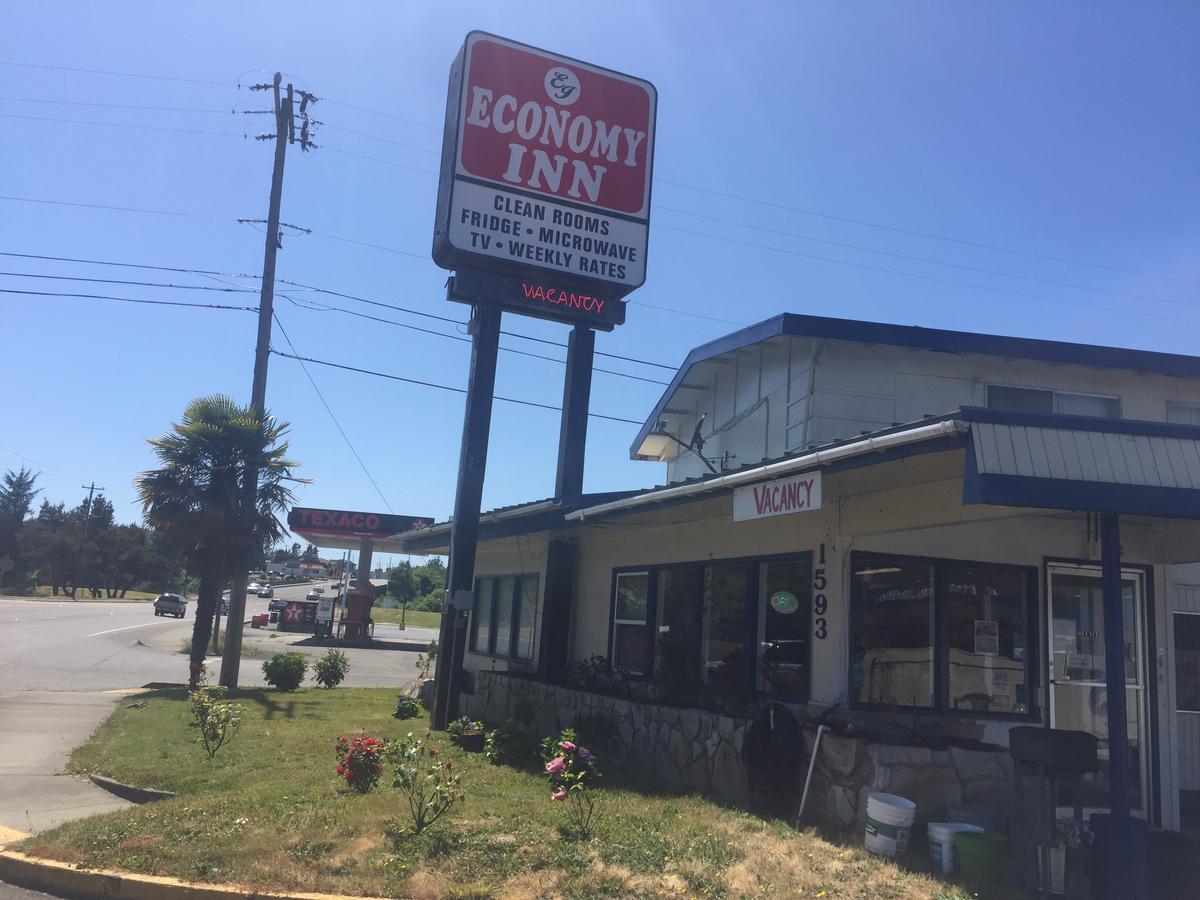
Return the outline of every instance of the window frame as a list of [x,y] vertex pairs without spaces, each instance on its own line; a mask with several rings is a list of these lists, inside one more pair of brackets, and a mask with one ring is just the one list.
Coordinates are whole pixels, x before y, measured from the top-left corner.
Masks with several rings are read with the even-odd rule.
[[[521,662],[530,662],[536,659],[537,649],[538,596],[540,591],[540,574],[536,572],[516,573],[505,572],[476,577],[467,652],[475,655]],[[530,646],[530,656],[517,656],[516,649],[519,643],[519,632],[521,625],[521,584],[526,579],[533,579],[534,606],[533,637]],[[506,649],[497,647],[496,615],[499,605],[500,584],[507,578],[513,578],[509,636]],[[489,613],[489,630],[487,648],[478,648],[478,613],[481,607],[481,591],[484,583],[490,583],[491,589],[487,602]]]
[[[1172,655],[1174,659],[1171,673],[1175,680],[1175,701],[1174,705],[1176,714],[1200,715],[1200,704],[1195,708],[1185,708],[1180,705],[1178,685],[1178,618],[1172,618]],[[1200,611],[1178,610],[1171,610],[1173,617],[1180,617],[1184,616],[1193,617],[1200,622]]]
[[[806,562],[811,574],[814,564],[814,553],[810,549],[793,552],[735,557],[701,559],[618,567],[612,568],[607,658],[610,666],[627,680],[639,682],[654,682],[657,663],[657,639],[659,635],[659,574],[673,570],[709,566],[742,565],[745,575],[745,605],[743,646],[745,650],[743,679],[755,695],[798,704],[807,703],[812,684],[812,592],[810,584],[807,613],[809,626],[804,664],[808,673],[807,694],[803,696],[759,689],[756,676],[760,649],[758,645],[760,568],[763,563],[778,562]],[[618,577],[633,574],[647,574],[647,606],[645,639],[650,643],[650,671],[642,676],[616,669],[613,656],[616,624],[639,624],[615,619]],[[703,620],[703,609],[697,608],[698,625]],[[703,655],[704,647],[697,647],[698,652]]]
[[[613,569],[610,596],[610,607],[607,657],[610,668],[621,674],[623,678],[633,681],[652,681],[654,674],[654,659],[653,644],[654,636],[657,632],[657,579],[653,567],[641,566],[633,566]],[[616,634],[618,625],[634,625],[643,625],[645,641],[650,642],[650,665],[647,672],[639,673],[619,668],[615,665],[614,654],[616,647]],[[621,576],[645,575],[647,580],[645,617],[643,621],[617,618],[618,584]]]
[[[848,610],[847,653],[847,686],[848,704],[851,709],[869,711],[900,711],[906,714],[964,719],[992,719],[1006,721],[1041,721],[1041,708],[1038,702],[1041,673],[1037,662],[1040,658],[1040,568],[1036,566],[967,559],[908,555],[873,551],[851,551],[845,593]],[[1025,575],[1026,591],[1025,616],[1027,640],[1025,661],[1026,712],[1010,713],[954,708],[949,705],[949,605],[946,570],[954,565],[1013,570]],[[854,597],[854,569],[864,565],[880,565],[888,562],[930,566],[932,570],[933,662],[933,703],[930,707],[898,706],[858,701],[853,695],[855,656],[853,649],[854,638],[861,623]]]
[[[1171,418],[1172,407],[1177,408],[1186,409],[1196,414],[1197,420],[1200,420],[1200,402],[1195,402],[1169,399],[1165,401],[1165,422],[1172,423],[1178,421]],[[1180,424],[1195,424],[1194,421]]]
[[1123,419],[1122,399],[1120,395],[1082,391],[1062,390],[1053,388],[1011,384],[999,382],[985,382],[985,388],[984,407],[991,409],[1004,409],[1004,407],[991,407],[989,400],[990,389],[994,387],[1015,390],[1021,390],[1051,394],[1051,415],[1069,415],[1057,412],[1057,397],[1062,396],[1070,396],[1115,401],[1116,407],[1116,416],[1086,416],[1086,418],[1107,419]]

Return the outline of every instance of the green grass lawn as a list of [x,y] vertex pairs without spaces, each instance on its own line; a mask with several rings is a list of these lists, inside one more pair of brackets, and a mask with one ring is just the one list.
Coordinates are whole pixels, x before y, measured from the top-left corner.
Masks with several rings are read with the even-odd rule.
[[[157,598],[157,593],[128,590],[124,597],[110,598],[103,595],[98,598],[92,598],[89,591],[81,589],[77,593],[77,599],[81,602],[140,602],[151,601]],[[38,586],[35,590],[34,594],[12,595],[5,593],[4,596],[14,599],[25,599],[59,601],[70,601],[70,596],[66,594],[53,595],[52,588],[48,586]]]
[[158,691],[128,699],[71,759],[71,771],[103,773],[124,782],[179,792],[177,798],[70,823],[26,840],[24,851],[84,866],[104,866],[203,881],[230,882],[253,888],[400,897],[645,897],[654,896],[890,898],[894,900],[946,900],[971,896],[947,884],[839,844],[703,800],[639,785],[616,772],[605,773],[602,820],[592,840],[580,843],[563,835],[563,806],[553,802],[539,772],[489,764],[482,755],[466,754],[443,739],[437,745],[461,772],[468,799],[424,835],[412,836],[401,813],[405,803],[386,777],[370,795],[353,794],[335,775],[335,737],[357,731],[390,739],[428,729],[425,719],[398,721],[391,716],[396,696],[391,690],[313,688],[290,694],[267,691],[241,691],[236,698],[247,707],[240,734],[210,763],[188,728],[188,707],[182,691]]
[[[424,611],[406,610],[404,616],[404,621],[410,627],[439,628],[441,621],[441,613]],[[376,606],[371,609],[371,618],[377,623],[400,623],[402,610],[398,608],[383,608]]]

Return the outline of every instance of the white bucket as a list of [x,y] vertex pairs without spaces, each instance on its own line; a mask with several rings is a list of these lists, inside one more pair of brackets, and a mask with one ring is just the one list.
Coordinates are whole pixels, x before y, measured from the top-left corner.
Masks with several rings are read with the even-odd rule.
[[952,822],[929,823],[927,829],[931,864],[934,870],[950,875],[958,869],[955,847],[955,834],[959,832],[984,832],[983,828],[974,824]]
[[870,793],[867,800],[864,845],[869,852],[890,858],[894,858],[903,854],[907,846],[910,829],[915,818],[916,804],[906,798],[888,793]]

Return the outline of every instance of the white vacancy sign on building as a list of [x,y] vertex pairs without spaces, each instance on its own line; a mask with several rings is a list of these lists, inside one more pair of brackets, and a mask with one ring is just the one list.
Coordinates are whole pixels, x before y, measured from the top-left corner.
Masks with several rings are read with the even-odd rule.
[[737,488],[734,493],[733,510],[733,521],[743,521],[819,509],[821,505],[821,472],[811,472],[785,478]]

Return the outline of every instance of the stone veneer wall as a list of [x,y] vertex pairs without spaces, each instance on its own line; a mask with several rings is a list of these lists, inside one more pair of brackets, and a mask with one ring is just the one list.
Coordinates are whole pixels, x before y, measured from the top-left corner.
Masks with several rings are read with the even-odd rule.
[[[671,786],[704,793],[734,805],[750,806],[753,799],[741,757],[742,741],[751,720],[726,716],[699,709],[676,708],[589,693],[496,672],[482,671],[475,673],[475,693],[461,696],[461,713],[491,724],[532,715],[538,735],[550,735],[584,720],[610,735],[597,752],[649,773]],[[950,806],[978,807],[997,830],[1005,831],[1012,802],[1011,762],[1006,752],[951,749],[946,750],[878,744],[824,732],[810,790],[806,819],[836,830],[862,830],[867,793],[880,790],[905,796],[918,804],[918,822],[943,820]],[[805,750],[796,783],[802,787],[814,731],[805,728]]]

